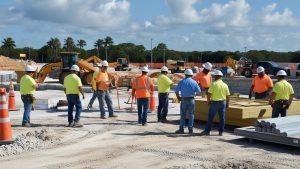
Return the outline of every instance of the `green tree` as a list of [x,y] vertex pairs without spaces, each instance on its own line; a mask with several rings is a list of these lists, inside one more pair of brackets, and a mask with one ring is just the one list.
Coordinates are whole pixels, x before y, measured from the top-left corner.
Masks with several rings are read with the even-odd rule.
[[104,45],[104,41],[102,39],[98,39],[94,44],[94,46],[97,50],[97,56],[100,57],[99,54],[100,50],[103,46]]
[[59,39],[57,38],[51,38],[47,43],[46,47],[47,45],[48,49],[49,47],[51,51],[51,55],[55,57],[56,58],[58,58],[58,52],[61,47],[61,43]]
[[9,38],[3,39],[1,48],[5,49],[6,51],[7,56],[10,57],[10,54],[12,50],[16,47],[15,42],[11,37],[7,37]]
[[85,40],[79,39],[81,40],[77,40],[77,45],[80,49],[84,49],[82,48],[87,45]]
[[64,49],[68,50],[67,51],[73,50],[77,47],[76,46],[72,37],[66,37],[68,38],[64,40]]
[[104,44],[103,42],[105,49],[106,61],[108,58],[108,54],[107,50],[109,46],[113,45],[113,43],[114,43],[112,38],[109,36],[108,36],[104,38]]

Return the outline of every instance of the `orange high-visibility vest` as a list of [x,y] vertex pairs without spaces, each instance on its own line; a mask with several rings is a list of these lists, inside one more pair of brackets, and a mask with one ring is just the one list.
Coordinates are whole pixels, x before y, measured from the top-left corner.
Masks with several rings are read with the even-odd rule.
[[104,73],[100,71],[97,76],[96,79],[96,83],[100,83],[99,88],[98,86],[98,90],[108,90],[109,88],[109,84],[106,82],[109,82],[109,78],[107,72]]
[[149,77],[144,75],[143,77],[143,75],[141,76],[136,78],[132,85],[132,89],[135,89],[136,91],[136,98],[149,98],[150,96],[150,92],[153,92],[154,91],[154,87],[152,81]]

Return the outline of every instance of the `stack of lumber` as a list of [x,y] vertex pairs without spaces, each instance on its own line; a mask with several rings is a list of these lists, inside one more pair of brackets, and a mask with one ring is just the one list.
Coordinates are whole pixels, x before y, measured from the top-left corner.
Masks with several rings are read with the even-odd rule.
[[[230,100],[229,108],[226,109],[225,117],[225,121],[226,125],[238,126],[243,127],[250,126],[254,126],[257,120],[260,119],[264,119],[271,118],[272,116],[272,109],[267,100],[251,100],[247,98],[233,97],[231,97],[231,102]],[[196,99],[195,102],[195,119],[198,120],[203,121],[207,121],[208,115],[208,108],[209,110],[208,104],[206,99],[200,98],[202,99]],[[300,115],[300,101],[298,100],[294,100],[287,112],[287,115],[290,116],[296,115]],[[219,118],[217,114],[214,119],[214,122],[219,122]]]
[[300,135],[300,116],[298,115],[294,116],[293,116],[277,118],[267,119],[257,120],[255,126],[255,131],[259,132],[270,133],[278,135],[287,137],[288,136],[293,136]]

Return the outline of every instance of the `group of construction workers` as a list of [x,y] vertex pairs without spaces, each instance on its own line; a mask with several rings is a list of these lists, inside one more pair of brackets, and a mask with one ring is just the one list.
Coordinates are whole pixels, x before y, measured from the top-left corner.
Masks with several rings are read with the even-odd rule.
[[[225,124],[225,110],[229,107],[230,93],[228,85],[222,81],[223,73],[219,70],[212,71],[213,65],[207,62],[202,65],[203,70],[195,75],[191,69],[186,69],[184,72],[185,78],[180,81],[176,87],[175,92],[177,99],[180,103],[180,121],[179,128],[175,133],[184,135],[184,131],[187,112],[189,116],[188,131],[189,134],[193,134],[195,102],[195,97],[198,96],[206,97],[209,107],[208,117],[205,129],[200,135],[210,135],[212,125],[215,114],[218,113],[219,117],[219,136],[223,135]],[[253,79],[249,95],[250,100],[253,92],[256,99],[264,99],[269,98],[269,103],[272,107],[272,116],[273,118],[286,116],[287,110],[292,102],[294,93],[292,85],[285,80],[287,73],[283,70],[278,71],[276,75],[278,80],[274,86],[270,77],[265,72],[263,67],[257,67],[257,75]],[[67,97],[68,105],[68,127],[80,127],[84,126],[80,122],[80,115],[82,110],[82,106],[80,98],[80,93],[85,99],[81,81],[77,74],[80,70],[76,64],[71,67],[71,72],[64,80],[64,91]],[[95,99],[98,98],[100,110],[100,119],[106,119],[105,110],[105,101],[108,108],[109,117],[117,117],[114,112],[113,107],[113,102],[110,95],[109,88],[111,76],[107,73],[108,65],[108,61],[102,61],[101,66],[101,70],[96,70],[93,75],[92,82],[93,95],[88,105],[88,109],[92,108],[92,105]],[[151,78],[148,76],[149,70],[147,66],[140,67],[141,75],[132,81],[132,88],[131,97],[137,99],[138,118],[137,122],[145,127],[147,124],[147,115],[150,102],[150,97],[153,97],[155,89]],[[28,65],[25,69],[26,74],[21,78],[20,85],[20,91],[22,100],[24,104],[24,112],[22,126],[26,127],[30,127],[30,114],[32,107],[34,91],[39,87],[32,77],[35,69]],[[157,113],[157,121],[164,123],[168,122],[167,117],[168,113],[169,97],[173,82],[167,75],[170,70],[164,65],[161,69],[161,73],[157,81],[159,103]],[[76,109],[75,118],[73,116],[73,111],[74,105]]]

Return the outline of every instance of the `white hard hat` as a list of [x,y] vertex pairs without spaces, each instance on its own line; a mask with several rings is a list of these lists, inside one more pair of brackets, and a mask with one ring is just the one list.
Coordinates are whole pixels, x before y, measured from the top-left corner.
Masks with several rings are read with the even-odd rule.
[[277,76],[287,76],[287,73],[283,70],[279,70],[276,75]]
[[208,70],[211,70],[212,68],[212,64],[208,62],[207,62],[203,64],[202,67]]
[[25,67],[25,71],[28,72],[34,72],[35,70],[32,66],[28,65]]
[[219,70],[215,70],[214,73],[215,76],[223,76],[223,73]]
[[105,59],[103,62],[102,60],[102,64],[101,62],[102,66],[104,66],[108,67],[109,65],[107,61]]
[[188,75],[193,76],[193,71],[190,69],[186,69],[184,72],[185,75]]
[[142,66],[140,70],[143,72],[147,72],[148,74],[149,70],[148,67],[144,66],[143,68]]
[[164,65],[161,69],[161,71],[163,71],[168,72],[168,68],[165,66]]
[[73,65],[71,68],[71,70],[79,72],[80,70],[78,66],[77,65]]
[[265,69],[261,66],[259,66],[256,71],[258,72],[256,73],[261,73],[265,71]]

